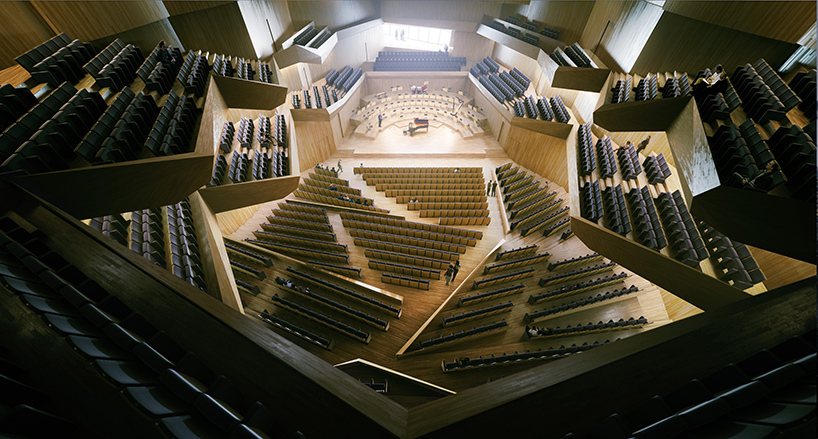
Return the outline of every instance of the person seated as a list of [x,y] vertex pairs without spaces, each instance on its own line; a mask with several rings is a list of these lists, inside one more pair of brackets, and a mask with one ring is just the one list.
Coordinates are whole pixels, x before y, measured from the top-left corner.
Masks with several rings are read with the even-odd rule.
[[337,191],[338,190],[335,184],[333,183],[332,183],[329,188],[329,190],[333,191]]
[[533,327],[529,329],[528,332],[531,337],[535,337],[539,335],[539,332],[536,327]]
[[772,174],[781,169],[777,161],[773,160],[766,164],[765,168],[761,170],[751,177],[747,177],[737,172],[732,173],[736,181],[740,184],[743,189],[751,189],[760,190],[765,192],[769,189],[773,182]]
[[715,67],[714,71],[711,75],[700,77],[694,81],[692,89],[693,89],[692,94],[696,97],[703,97],[707,95],[722,92],[726,85],[726,75],[721,64],[720,64]]

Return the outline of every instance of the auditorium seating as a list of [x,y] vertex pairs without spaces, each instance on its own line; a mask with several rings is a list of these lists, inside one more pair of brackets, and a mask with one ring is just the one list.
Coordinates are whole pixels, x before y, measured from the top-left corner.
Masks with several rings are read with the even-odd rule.
[[747,289],[758,283],[763,282],[766,278],[747,247],[741,243],[731,240],[713,228],[702,221],[697,222],[708,253],[714,266],[717,270],[716,277],[740,289]]
[[502,321],[485,324],[468,330],[463,330],[456,333],[452,333],[448,335],[443,335],[420,341],[420,349],[425,349],[465,339],[493,333],[506,329],[508,325],[505,320],[500,320]]
[[582,217],[592,222],[596,223],[604,214],[598,179],[592,182],[588,182],[580,188],[581,212]]
[[791,338],[770,349],[761,350],[741,360],[725,364],[709,373],[656,395],[628,410],[619,410],[595,425],[585,437],[592,439],[614,437],[654,438],[679,437],[744,437],[751,438],[794,437],[809,437],[814,429],[815,415],[815,338],[813,333]]
[[593,152],[593,142],[590,129],[590,125],[586,123],[579,126],[577,134],[577,155],[579,167],[579,175],[584,176],[590,175],[597,168],[597,164],[595,155]]
[[38,100],[34,96],[28,88],[15,88],[9,84],[5,84],[0,87],[0,134],[4,131],[32,108],[38,104]]
[[582,307],[603,302],[615,298],[638,292],[639,288],[635,286],[596,294],[595,296],[591,296],[586,299],[581,299],[564,304],[557,305],[540,310],[525,314],[524,319],[525,323],[531,323],[536,322],[545,318],[552,318],[556,316],[561,316],[570,311],[582,310]]
[[45,42],[15,58],[19,65],[25,68],[38,83],[46,83],[55,88],[66,81],[76,85],[85,75],[82,66],[89,61],[96,53],[90,43],[84,43],[79,40],[71,40],[64,32]]
[[663,184],[667,178],[670,177],[671,173],[670,169],[662,153],[657,154],[659,155],[649,155],[642,164],[650,184]]
[[707,258],[707,253],[697,228],[688,210],[681,193],[677,190],[672,193],[660,193],[656,199],[660,218],[669,241],[669,245],[675,253],[674,258],[687,265],[695,268],[699,266],[699,262]]
[[[5,222],[2,245],[31,271],[24,280],[5,277],[6,285],[60,336],[93,365],[89,370],[95,370],[126,397],[126,401],[147,415],[158,420],[159,427],[170,437],[199,437],[199,433],[226,435],[253,427],[261,410],[265,412],[267,428],[259,432],[274,435],[285,434],[270,413],[259,403],[245,397],[226,376],[219,376],[198,358],[196,354],[187,350],[164,332],[150,324],[145,318],[55,254],[41,241],[21,228],[12,229]],[[6,417],[0,424],[1,431],[21,434],[25,437],[42,437],[38,431],[60,431],[61,437],[70,434],[73,428],[69,423],[43,412],[37,413],[18,405],[15,410],[17,421],[34,422],[23,430],[16,430],[17,426]],[[43,264],[41,256],[50,262]],[[21,242],[9,236],[21,238]]]
[[100,87],[107,87],[114,91],[118,91],[127,86],[134,80],[140,67],[145,59],[139,47],[125,43],[117,38],[101,51],[96,56],[83,66],[84,70],[92,76]]
[[450,57],[448,52],[429,52],[417,51],[407,52],[381,51],[376,58],[374,65],[374,71],[459,71],[461,66],[466,64],[466,57]]
[[[244,275],[259,280],[264,280],[266,276],[265,272],[243,263],[230,259],[230,265],[233,272],[235,276]],[[236,277],[237,281],[240,278]]]
[[474,290],[494,285],[532,277],[535,270],[534,268],[525,268],[514,272],[496,275],[488,278],[474,280],[471,290]]
[[191,50],[186,57],[184,62],[177,76],[177,80],[183,85],[186,94],[193,94],[197,97],[202,97],[204,94],[210,69],[207,59],[200,51],[195,53]]
[[560,298],[565,296],[582,292],[622,282],[629,276],[626,272],[606,276],[592,280],[570,285],[565,285],[555,290],[546,291],[538,294],[529,296],[528,300],[529,304],[535,304],[545,300],[550,300]]
[[207,288],[205,281],[195,224],[192,217],[189,201],[185,199],[178,204],[166,206],[169,228],[169,238],[171,253],[171,269],[174,274],[194,286],[203,290]]
[[328,290],[334,293],[339,293],[349,298],[376,309],[387,313],[400,319],[401,314],[401,308],[384,302],[352,290],[327,280],[315,276],[298,269],[287,267],[287,272],[319,288]]
[[552,285],[559,283],[599,274],[613,270],[613,269],[619,265],[614,262],[608,262],[566,272],[559,273],[548,277],[539,279],[538,284],[541,287]]
[[[163,268],[167,267],[166,241],[166,236],[164,232],[164,220],[165,214],[160,207],[159,208],[145,209],[131,212],[130,237],[130,249]],[[176,224],[168,226],[176,228]]]
[[633,188],[627,193],[626,197],[631,215],[634,234],[636,241],[654,250],[658,251],[667,246],[667,241],[661,227],[658,214],[657,214],[654,203],[647,186],[641,189]]
[[603,261],[603,257],[597,253],[593,253],[559,261],[555,261],[550,263],[548,267],[548,271],[562,270],[581,265]]
[[[355,308],[345,305],[330,298],[313,292],[308,287],[302,287],[292,281],[277,277],[275,280],[277,284],[300,297],[305,298],[364,323],[375,327],[384,331],[388,331],[389,327],[389,322]],[[322,318],[320,314],[305,313],[307,317],[320,320],[319,323],[328,323],[335,329],[339,329],[343,323],[328,317]],[[362,341],[369,342],[369,334],[364,335],[363,331],[359,329],[355,331],[347,325],[342,331]],[[292,310],[299,305],[292,301],[285,305]]]
[[158,58],[159,48],[158,43],[138,69],[136,74],[145,84],[146,89],[150,91],[155,91],[162,95],[167,94],[171,89],[183,61],[182,52],[176,47],[166,46],[170,56],[176,59],[176,64],[166,65],[160,62]]
[[556,196],[556,192],[551,192],[542,201],[542,206],[528,213],[521,215],[514,219],[509,224],[510,231],[516,228],[521,228],[522,236],[526,236],[535,230],[547,224],[545,220],[550,219],[556,219],[553,215],[563,209],[567,209],[567,206],[562,207],[562,199],[552,200]]
[[732,81],[743,103],[743,107],[748,117],[752,118],[755,122],[763,124],[771,120],[780,120],[784,118],[788,110],[799,104],[800,100],[778,76],[773,72],[787,90],[779,91],[787,100],[786,105],[756,70],[754,66],[748,63],[737,68],[732,77]]
[[508,302],[491,305],[478,309],[453,314],[442,319],[442,326],[447,327],[467,322],[473,320],[511,311],[514,305],[510,300]]
[[[548,260],[551,255],[547,252],[541,254],[537,254],[530,256],[525,256],[515,259],[508,260],[505,262],[500,262],[484,266],[483,275],[525,266],[537,264]],[[536,248],[534,248],[535,252]]]
[[27,174],[32,174],[67,169],[76,157],[74,149],[97,118],[102,115],[106,107],[104,102],[98,93],[82,89],[78,91],[68,83],[63,83],[0,135],[0,172],[17,172]]
[[267,310],[263,310],[261,314],[257,314],[256,317],[269,324],[277,327],[328,350],[332,350],[334,343],[333,338],[326,338],[310,331],[280,317],[269,313]]
[[[720,126],[712,137],[708,137],[708,142],[721,182],[736,187],[742,187],[741,181],[736,174],[747,177],[754,176],[770,162],[774,159],[773,153],[763,139],[752,120],[747,120],[738,127],[734,124]],[[771,190],[785,181],[784,174],[779,170],[774,173],[766,181],[760,180],[755,188],[766,191]]]
[[635,90],[635,101],[643,101],[655,99],[657,96],[658,89],[657,76],[648,74],[648,76],[644,78],[640,79]]
[[645,317],[641,316],[637,319],[631,317],[626,321],[623,317],[617,321],[609,320],[606,324],[601,321],[595,324],[591,323],[585,325],[579,324],[575,326],[568,325],[564,329],[559,326],[554,328],[546,335],[532,336],[526,331],[525,336],[534,339],[548,338],[566,336],[572,336],[617,330],[623,330],[637,328],[641,328],[649,323]]
[[616,186],[608,187],[601,191],[604,215],[606,228],[607,228],[625,237],[632,229],[630,220],[627,209],[627,206],[621,184],[617,184]]
[[110,237],[122,245],[127,246],[128,244],[128,221],[118,214],[108,215],[102,217],[92,218],[89,223],[89,226],[100,232],[104,235]]
[[312,308],[306,307],[278,296],[276,293],[271,299],[273,303],[279,307],[290,311],[324,326],[338,331],[354,339],[367,344],[371,341],[371,334],[358,328],[356,328],[324,314]]
[[408,287],[425,290],[429,290],[430,283],[428,280],[415,278],[412,277],[396,275],[384,272],[381,276],[381,282]]
[[596,145],[596,150],[598,157],[600,176],[603,180],[612,177],[617,171],[616,160],[613,151],[610,137],[606,136],[606,137],[598,139]]
[[623,180],[627,181],[632,180],[636,180],[638,175],[642,172],[642,169],[638,155],[634,146],[628,144],[620,146],[616,153],[619,163],[619,167],[621,174]]
[[812,69],[807,72],[800,72],[795,75],[788,85],[797,95],[803,102],[798,106],[808,118],[814,120],[816,113],[816,99],[813,98],[816,96],[816,70]]
[[569,347],[561,346],[558,348],[549,348],[544,350],[540,348],[533,352],[526,350],[523,354],[516,351],[512,354],[503,354],[496,357],[492,354],[488,357],[479,356],[478,358],[461,357],[452,362],[442,361],[442,368],[444,373],[462,371],[494,366],[514,365],[529,361],[557,359],[584,352],[590,349],[610,343],[609,339],[603,343],[595,342],[590,345],[586,342],[579,346],[573,344]]
[[619,79],[615,85],[612,89],[612,94],[611,103],[621,103],[626,102],[630,100],[630,94],[632,86],[632,79],[630,75],[627,75],[625,79]]
[[266,256],[260,254],[247,249],[231,242],[225,240],[224,245],[229,257],[243,259],[268,268],[272,266],[272,260]]
[[[769,138],[768,143],[770,149],[787,178],[786,185],[793,198],[804,200],[813,200],[815,196],[815,183],[816,170],[815,165],[816,149],[814,141],[802,128],[795,124],[787,128],[781,127]],[[781,181],[775,177],[772,184],[766,186],[772,189],[772,185]],[[777,176],[774,172],[773,177]]]

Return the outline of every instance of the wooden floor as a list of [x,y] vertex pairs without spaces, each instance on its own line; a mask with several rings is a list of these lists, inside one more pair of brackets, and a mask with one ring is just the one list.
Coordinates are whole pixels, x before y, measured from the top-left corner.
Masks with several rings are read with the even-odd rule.
[[[510,325],[506,331],[480,338],[437,348],[428,352],[411,352],[398,359],[395,355],[462,282],[467,284],[457,296],[469,294],[473,279],[466,276],[474,270],[482,274],[481,262],[502,239],[506,240],[500,251],[537,243],[540,253],[549,252],[553,261],[593,253],[575,236],[560,244],[558,236],[544,237],[538,232],[522,238],[517,230],[505,236],[500,218],[500,204],[495,197],[488,197],[491,225],[466,227],[484,231],[483,239],[461,256],[461,269],[455,282],[446,287],[444,280],[432,281],[430,291],[424,291],[380,282],[380,272],[368,268],[363,248],[354,245],[336,210],[328,207],[328,216],[340,243],[348,246],[351,266],[363,269],[361,282],[403,296],[403,313],[400,319],[391,318],[388,332],[356,323],[351,319],[339,318],[372,333],[372,341],[366,345],[343,334],[305,320],[275,306],[268,298],[274,294],[298,301],[274,283],[274,276],[286,276],[286,264],[277,262],[267,272],[268,280],[254,282],[262,289],[258,296],[243,295],[249,315],[266,310],[298,323],[320,335],[334,339],[335,347],[328,351],[284,332],[279,332],[320,357],[333,364],[360,358],[457,392],[542,363],[536,362],[513,366],[503,366],[453,373],[442,373],[441,362],[463,356],[477,357],[579,344],[624,337],[670,322],[660,290],[648,281],[634,275],[621,284],[589,291],[565,298],[529,306],[527,300],[529,295],[560,286],[537,287],[537,279],[550,275],[545,262],[532,267],[536,269],[533,277],[523,280],[526,290],[522,294],[482,303],[469,309],[512,300],[515,305],[512,311],[444,329],[440,325],[441,317],[452,314],[457,302],[456,296],[423,332],[418,339],[427,339],[434,335],[466,329],[503,318]],[[419,211],[411,211],[364,182],[359,175],[353,175],[352,166],[442,166],[483,167],[486,181],[491,179],[492,169],[510,161],[489,132],[484,136],[464,140],[456,131],[444,126],[411,137],[405,136],[397,126],[386,130],[375,139],[353,135],[347,137],[334,156],[323,162],[334,167],[339,158],[343,158],[344,170],[339,177],[350,181],[351,186],[362,190],[362,196],[374,199],[376,206],[389,209],[391,214],[403,216],[408,220],[436,224],[435,219],[419,218]],[[643,316],[653,323],[644,329],[634,329],[601,334],[527,342],[523,336],[525,324],[522,317],[526,313],[631,285],[637,285],[641,291],[623,300],[535,323],[539,326],[562,326]],[[271,202],[262,205],[253,217],[228,237],[237,240],[251,238],[279,202]],[[569,201],[564,189],[551,184],[549,190],[556,190],[567,205]],[[358,304],[333,296],[336,301],[361,308]],[[628,270],[617,268],[614,273]],[[310,169],[301,175],[309,176]]]

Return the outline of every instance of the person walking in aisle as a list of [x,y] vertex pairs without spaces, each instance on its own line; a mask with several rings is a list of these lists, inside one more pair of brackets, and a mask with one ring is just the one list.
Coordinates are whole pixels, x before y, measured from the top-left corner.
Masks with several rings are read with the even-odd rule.
[[382,121],[383,118],[381,114],[379,112],[378,119],[379,128],[381,127]]
[[650,141],[651,137],[649,134],[643,141],[639,143],[635,153],[639,154],[641,151],[645,150],[648,145]]
[[339,175],[342,171],[342,159],[339,159],[337,164],[338,168],[338,173]]
[[492,183],[492,194],[490,195],[495,196],[496,194],[497,182],[495,181],[493,182]]
[[446,285],[448,286],[452,278],[453,272],[453,267],[450,263],[449,265],[444,275],[444,276],[446,280]]
[[454,281],[458,272],[459,272],[460,266],[459,260],[457,260],[452,268],[453,268],[452,273],[452,279],[450,280]]
[[490,196],[491,194],[491,189],[492,183],[490,180],[487,184],[487,196]]

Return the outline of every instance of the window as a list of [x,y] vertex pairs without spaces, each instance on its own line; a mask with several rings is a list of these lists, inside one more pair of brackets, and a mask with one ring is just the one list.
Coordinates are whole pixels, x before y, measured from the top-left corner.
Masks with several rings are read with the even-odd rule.
[[427,27],[403,25],[391,23],[384,23],[383,28],[384,42],[384,46],[420,50],[429,50],[433,51],[442,50],[447,46],[451,49],[452,30]]

